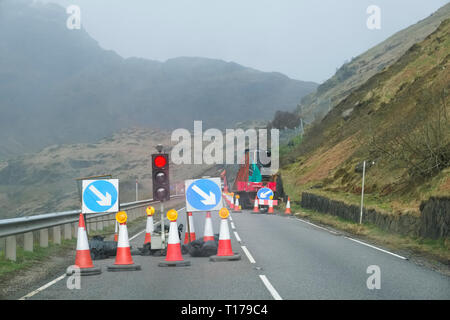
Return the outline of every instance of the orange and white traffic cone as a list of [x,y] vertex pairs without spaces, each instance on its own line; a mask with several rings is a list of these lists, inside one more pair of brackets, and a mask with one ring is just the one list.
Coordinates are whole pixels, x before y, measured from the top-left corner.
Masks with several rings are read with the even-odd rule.
[[[192,212],[188,212],[189,226],[189,230],[186,230],[184,244],[186,244],[195,240],[196,240],[196,237],[194,223],[193,219]],[[190,238],[190,242],[189,240]],[[188,232],[189,231],[191,232]]]
[[116,219],[115,224],[115,228],[114,241],[117,242],[118,240],[118,223]]
[[241,260],[241,255],[233,253],[231,245],[231,241],[228,224],[228,220],[229,212],[226,208],[222,208],[219,212],[221,219],[220,232],[219,236],[218,251],[216,255],[210,257],[210,261],[220,261]]
[[269,206],[268,213],[274,213],[273,205],[273,201],[271,198],[269,201]]
[[181,252],[181,247],[178,232],[177,222],[176,222],[178,215],[176,210],[172,209],[167,212],[167,217],[170,221],[168,242],[167,247],[167,252],[165,261],[159,262],[158,266],[164,267],[169,266],[187,266],[191,265],[190,261],[184,261]]
[[[76,251],[75,264],[80,270],[80,275],[95,275],[101,273],[101,269],[93,265],[90,253],[89,244],[86,232],[86,228],[84,218],[82,213],[79,217],[79,222],[77,240],[77,246]],[[72,274],[76,271],[70,267],[67,272],[67,276]]]
[[154,231],[153,215],[155,211],[154,207],[150,206],[146,208],[147,217],[146,228],[146,232],[144,241],[144,245],[148,243],[151,243],[151,235]]
[[241,207],[239,203],[239,195],[236,196],[236,201],[234,206],[234,210],[232,211],[237,212],[241,212]]
[[115,263],[107,267],[107,271],[132,271],[141,270],[141,266],[134,263],[131,254],[126,223],[127,219],[127,215],[125,211],[121,211],[116,214],[116,219],[119,223],[119,234],[116,255]]
[[204,242],[209,241],[214,241],[215,239],[214,237],[212,223],[211,214],[208,210],[206,214],[206,215],[204,231],[204,235],[203,238]]
[[253,212],[258,213],[259,211],[259,207],[258,198],[256,195],[255,198]]
[[290,203],[290,199],[289,196],[287,202],[286,207],[285,214],[291,214]]
[[229,205],[231,210],[234,210],[235,209],[234,204],[234,195],[231,195],[230,198]]

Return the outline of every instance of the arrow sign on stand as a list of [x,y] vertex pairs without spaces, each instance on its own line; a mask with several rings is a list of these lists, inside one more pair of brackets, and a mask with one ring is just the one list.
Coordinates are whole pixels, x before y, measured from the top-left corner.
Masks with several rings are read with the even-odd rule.
[[113,212],[117,212],[119,209],[118,203],[119,185],[119,179],[107,179],[105,180],[83,180],[82,187],[83,185],[82,198],[82,213],[90,213]]
[[197,211],[211,211],[220,210],[222,207],[221,182],[220,178],[204,178],[206,179],[188,180],[185,181],[186,199],[186,209],[188,212]]

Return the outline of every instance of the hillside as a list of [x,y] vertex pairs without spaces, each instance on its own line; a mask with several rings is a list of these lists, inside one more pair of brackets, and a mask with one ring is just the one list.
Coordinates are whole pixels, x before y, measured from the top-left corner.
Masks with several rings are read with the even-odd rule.
[[[128,129],[90,144],[52,145],[36,153],[20,156],[7,161],[0,162],[0,201],[2,205],[0,209],[0,218],[14,217],[75,209],[80,209],[76,178],[107,174],[120,179],[120,200],[124,202],[135,201],[135,178],[139,183],[139,199],[147,199],[152,198],[152,184],[150,154],[156,152],[155,146],[160,143],[166,146],[166,151],[171,151],[170,133],[152,129],[138,128]],[[211,171],[211,166],[205,165],[172,165],[171,170],[171,184],[200,175],[206,170]]]
[[53,4],[34,3],[30,0],[2,0],[0,4],[0,115],[0,159],[40,149],[51,144],[57,144],[95,141],[122,128],[137,126],[166,129],[181,128],[191,129],[195,120],[203,120],[205,127],[232,128],[236,120],[268,120],[276,110],[292,109],[301,98],[317,88],[316,83],[293,80],[279,73],[264,73],[232,62],[194,57],[181,57],[162,62],[136,58],[124,59],[112,51],[103,50],[85,30],[70,30],[66,28],[67,15],[64,8]]
[[420,203],[432,196],[450,196],[450,107],[448,91],[450,86],[450,19],[446,19],[438,28],[421,42],[414,45],[397,61],[370,79],[354,91],[329,112],[321,122],[309,128],[302,141],[282,158],[282,173],[288,194],[295,200],[299,200],[305,190],[349,203],[359,205],[361,189],[361,162],[366,159],[369,164],[366,174],[365,189],[365,203],[368,208],[374,208],[389,213],[409,212],[418,215]]
[[338,69],[335,75],[320,85],[317,90],[303,98],[297,108],[297,112],[308,122],[312,122],[316,118],[321,119],[330,110],[346,98],[352,91],[360,86],[373,76],[394,63],[413,45],[418,42],[422,41],[437,28],[442,21],[450,17],[450,3],[444,6],[428,17],[405,29],[398,32],[384,41],[346,63]]

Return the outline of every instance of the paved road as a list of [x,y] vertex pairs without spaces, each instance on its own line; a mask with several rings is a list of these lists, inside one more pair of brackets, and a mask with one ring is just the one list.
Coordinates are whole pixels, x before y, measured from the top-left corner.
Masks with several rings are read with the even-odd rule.
[[[30,299],[238,299],[367,299],[450,299],[450,279],[440,274],[388,253],[377,250],[339,235],[290,217],[254,214],[248,211],[231,214],[230,229],[233,250],[240,253],[242,257],[241,261],[225,262],[210,262],[208,258],[194,258],[185,254],[184,258],[191,261],[191,267],[177,267],[163,268],[156,265],[165,258],[150,256],[133,256],[134,261],[142,266],[142,270],[133,272],[107,272],[106,267],[114,262],[114,259],[93,261],[96,266],[101,266],[103,270],[102,275],[83,277],[80,290],[69,290],[66,286],[67,278],[63,278],[45,289],[33,295]],[[379,266],[381,273],[381,289],[368,290],[366,283],[368,277],[367,268],[372,265]],[[194,213],[194,218],[197,237],[202,237],[205,213]],[[144,240],[144,233],[129,241],[133,247],[141,246]],[[214,233],[219,233],[219,218],[216,211],[212,214]],[[179,221],[185,225],[186,216],[183,208],[179,213]]]

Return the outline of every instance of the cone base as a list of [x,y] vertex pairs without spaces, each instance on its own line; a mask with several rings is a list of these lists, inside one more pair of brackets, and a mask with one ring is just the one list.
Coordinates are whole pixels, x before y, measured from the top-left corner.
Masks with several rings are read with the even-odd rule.
[[136,264],[133,264],[129,265],[111,265],[107,267],[107,271],[115,272],[118,271],[136,271],[141,270],[141,266]]
[[210,256],[210,261],[216,262],[227,261],[234,261],[239,260],[241,259],[241,255],[237,253],[234,253],[234,255],[226,256],[217,256],[219,255]]
[[[85,276],[92,275],[96,275],[101,274],[101,268],[99,267],[92,267],[90,268],[80,268],[80,275]],[[72,270],[72,272],[66,272],[66,275],[69,276],[70,276],[75,273],[75,270]]]
[[182,261],[162,261],[158,263],[158,266],[161,267],[175,267],[190,266],[192,262],[184,260]]

